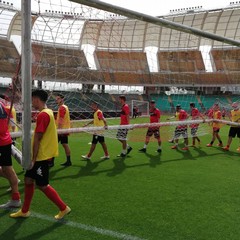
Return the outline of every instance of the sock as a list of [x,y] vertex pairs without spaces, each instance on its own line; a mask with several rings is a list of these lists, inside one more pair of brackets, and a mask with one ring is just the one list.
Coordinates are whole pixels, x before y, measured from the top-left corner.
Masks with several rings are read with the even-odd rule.
[[161,146],[158,146],[158,149],[161,149]]
[[59,211],[62,211],[66,209],[66,205],[62,200],[54,188],[52,188],[49,184],[43,191],[46,196],[61,210]]
[[108,154],[109,156],[108,151],[103,152],[105,153],[105,156],[108,156]]
[[25,193],[23,206],[22,207],[22,212],[25,213],[29,211],[27,210],[29,210],[32,199],[34,192],[34,184],[25,184],[25,186],[24,193]]
[[71,156],[67,156],[67,162],[71,162]]
[[14,193],[12,193],[12,197],[11,195],[12,200],[20,200],[20,193],[18,192]]
[[220,140],[219,139],[219,143],[222,144],[222,141]]
[[147,146],[145,143],[143,148],[145,148],[146,150]]
[[126,149],[124,150],[123,148],[122,153],[125,154],[126,154]]
[[211,141],[210,143],[212,146],[213,142],[213,141]]

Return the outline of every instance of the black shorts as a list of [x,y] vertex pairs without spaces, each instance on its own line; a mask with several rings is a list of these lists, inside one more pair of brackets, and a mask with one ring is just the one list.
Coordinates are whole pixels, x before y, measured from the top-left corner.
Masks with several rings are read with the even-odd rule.
[[60,142],[62,144],[68,144],[68,135],[58,135],[58,142]]
[[240,137],[240,128],[238,127],[230,127],[228,136],[234,138],[235,138],[236,134],[239,139]]
[[10,145],[0,146],[0,166],[12,166],[11,150],[11,145],[13,144],[8,144]]
[[49,183],[49,169],[48,160],[43,160],[45,161],[36,161],[32,169],[26,171],[25,176],[26,177],[30,178],[35,180],[36,184],[36,185],[41,186],[47,186]]
[[191,128],[191,134],[193,137],[197,136],[198,127],[195,127]]
[[116,134],[117,139],[122,140],[126,140],[127,139],[128,129],[118,129],[117,136]]
[[155,128],[151,127],[153,128],[148,128],[148,132],[147,130],[146,136],[151,137],[154,133],[154,137],[156,138],[159,138],[160,137],[159,128],[160,127],[153,127]]
[[174,138],[177,139],[178,139],[182,134],[183,138],[188,138],[187,128],[176,128],[174,134]]
[[93,135],[92,142],[92,144],[97,144],[99,142],[100,143],[104,143],[105,141],[104,136]]

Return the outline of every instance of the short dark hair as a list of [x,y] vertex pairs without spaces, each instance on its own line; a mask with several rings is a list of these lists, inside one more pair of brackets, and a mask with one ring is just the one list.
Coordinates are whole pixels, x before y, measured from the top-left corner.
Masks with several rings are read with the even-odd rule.
[[120,95],[119,98],[120,99],[124,100],[125,102],[126,100],[126,99],[125,95]]
[[155,104],[155,100],[152,100],[149,102]]
[[195,107],[195,103],[191,102],[190,105],[191,107]]
[[59,98],[64,99],[65,98],[63,94],[59,93],[55,96],[61,97]]
[[178,104],[177,103],[176,108],[181,108],[181,106],[182,105]]
[[41,101],[46,102],[48,99],[48,93],[46,91],[41,89],[37,89],[38,90],[34,90],[32,93],[32,97],[38,97]]

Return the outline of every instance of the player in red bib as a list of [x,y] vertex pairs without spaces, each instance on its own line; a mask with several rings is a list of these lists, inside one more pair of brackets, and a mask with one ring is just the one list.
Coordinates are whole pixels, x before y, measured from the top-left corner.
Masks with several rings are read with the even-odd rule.
[[[198,141],[198,144],[200,144],[200,140],[198,136],[197,137],[197,133],[199,125],[200,124],[195,124],[195,123],[190,125],[192,138],[192,145],[194,148],[196,140]],[[205,120],[203,116],[200,112],[195,106],[195,103],[190,103],[191,114],[192,120],[196,120],[200,118],[203,118],[201,119]]]
[[16,174],[12,166],[11,151],[12,140],[11,137],[8,127],[8,122],[10,114],[10,110],[6,108],[4,104],[0,101],[0,164],[2,171],[2,175],[6,178],[7,178],[10,184],[12,190],[12,194],[11,199],[6,204],[0,205],[0,208],[5,208],[20,207],[21,205],[20,195],[18,189],[18,179]]
[[[163,151],[161,149],[161,141],[160,136],[159,127],[149,127],[147,132],[146,134],[146,138],[145,143],[143,148],[138,151],[142,152],[146,152],[146,149],[152,135],[157,139],[158,143],[158,147],[157,152],[161,153],[159,152]],[[160,115],[161,117],[160,110],[155,106],[155,102],[153,99],[150,103],[150,108],[149,112],[150,118],[150,123],[158,123],[160,120]]]
[[[117,156],[120,157],[124,157],[128,154],[129,154],[132,149],[132,147],[127,144],[127,139],[128,129],[120,128],[122,129],[118,129],[117,136],[116,136],[118,140],[122,143],[122,152]],[[122,94],[119,98],[121,105],[120,121],[120,125],[129,125],[130,121],[129,118],[130,120],[129,114],[130,116],[130,110],[128,104],[126,104],[126,97],[123,95]]]
[[[175,149],[179,148],[178,147],[179,136],[180,137],[182,135],[184,139],[184,142],[185,146],[181,149],[184,150],[188,150],[188,140],[187,125],[185,124],[183,125],[178,125],[175,129],[174,135],[175,145],[170,148]],[[187,112],[185,110],[181,109],[181,105],[178,104],[176,107],[176,119],[179,121],[183,121],[187,120],[188,116]]]

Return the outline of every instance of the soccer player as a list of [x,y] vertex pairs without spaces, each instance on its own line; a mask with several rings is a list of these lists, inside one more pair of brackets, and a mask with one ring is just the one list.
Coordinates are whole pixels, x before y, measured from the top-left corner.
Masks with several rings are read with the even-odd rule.
[[[147,132],[146,135],[145,143],[143,148],[138,151],[142,152],[146,152],[146,149],[152,135],[154,134],[154,136],[157,140],[158,144],[158,147],[157,152],[161,153],[162,149],[161,148],[161,141],[160,136],[159,127],[149,127]],[[155,106],[155,102],[153,99],[150,103],[149,116],[150,114],[150,123],[158,123],[160,120],[160,115],[161,117],[160,110]]]
[[46,107],[46,102],[48,98],[47,92],[43,90],[36,90],[32,92],[32,104],[35,109],[40,111],[37,117],[35,130],[34,131],[32,146],[32,158],[31,165],[30,169],[26,171],[24,180],[25,184],[24,193],[25,193],[24,202],[22,208],[18,211],[14,213],[10,214],[10,217],[16,218],[21,217],[28,217],[30,214],[29,210],[33,195],[34,195],[35,183],[40,190],[58,207],[60,211],[55,217],[55,219],[62,219],[66,214],[70,213],[71,209],[64,203],[54,188],[49,185],[49,171],[48,160],[58,155],[58,149],[57,132],[53,112]]
[[136,105],[134,105],[133,108],[133,118],[136,118],[138,115],[138,109]]
[[[106,145],[102,130],[101,132],[96,132],[94,135],[93,133],[92,144],[88,154],[86,155],[82,155],[82,158],[88,160],[90,160],[93,152],[94,152],[95,149],[98,142],[101,144],[104,152],[104,156],[100,158],[103,159],[109,159],[110,157],[108,153],[107,145]],[[102,112],[99,108],[98,105],[99,105],[98,103],[94,101],[91,106],[94,112],[93,120],[88,123],[84,125],[84,127],[89,125],[92,124],[97,127],[103,127],[107,128],[107,123]]]
[[8,115],[11,114],[4,104],[0,101],[0,159],[1,173],[3,177],[7,178],[10,184],[12,194],[11,195],[11,200],[10,200],[5,204],[0,205],[0,208],[4,208],[19,207],[21,206],[20,194],[18,190],[18,179],[16,174],[12,166],[11,151],[12,140],[8,128]]
[[[219,142],[217,146],[223,147],[223,144],[219,134],[221,126],[221,124],[217,122],[213,122],[212,125],[212,139],[210,143],[206,145],[208,146],[206,147],[212,147],[213,144],[216,138],[217,138]],[[213,120],[216,119],[221,119],[222,117],[222,115],[218,104],[214,104],[212,109],[213,111],[212,116]]]
[[[179,136],[180,137],[182,135],[184,139],[184,142],[185,146],[181,149],[184,150],[188,150],[188,140],[187,125],[185,124],[183,125],[178,125],[175,129],[174,135],[175,145],[170,148],[175,149],[179,148],[178,147]],[[182,121],[187,120],[188,116],[187,112],[185,110],[181,109],[181,105],[177,104],[179,105],[176,105],[176,117],[177,121]]]
[[[132,149],[132,147],[127,144],[127,139],[128,129],[119,129],[117,133],[117,138],[122,144],[122,152],[117,156],[120,157],[126,157],[126,155],[130,153]],[[130,121],[129,118],[130,110],[128,104],[126,104],[126,98],[124,95],[120,95],[122,96],[119,96],[119,100],[121,104],[120,122],[120,125],[129,125]]]
[[[59,93],[56,97],[56,101],[58,105],[58,111],[56,121],[57,129],[69,129],[70,127],[70,116],[68,107],[64,104],[64,97],[63,95]],[[71,158],[71,152],[68,143],[68,134],[58,134],[58,142],[60,142],[65,150],[66,160],[65,162],[60,165],[64,166],[70,166],[72,165]],[[49,162],[49,166],[52,167],[54,164],[54,159],[53,159]]]
[[[201,141],[200,140],[198,136],[197,137],[197,133],[199,125],[200,124],[195,124],[195,123],[190,125],[192,138],[192,144],[191,146],[195,147],[195,143],[197,139],[198,143],[199,145]],[[190,107],[191,111],[192,120],[196,120],[200,118],[202,118],[204,122],[205,120],[205,118],[203,116],[195,106],[195,103],[190,103]]]
[[[232,138],[235,138],[236,134],[239,139],[240,139],[240,127],[238,126],[234,126],[234,125],[230,127],[228,136],[228,140],[227,144],[223,149],[227,151],[229,151],[230,146],[232,141]],[[240,115],[239,104],[236,102],[235,101],[232,105],[231,115],[230,117],[232,122],[236,123],[240,123]]]

